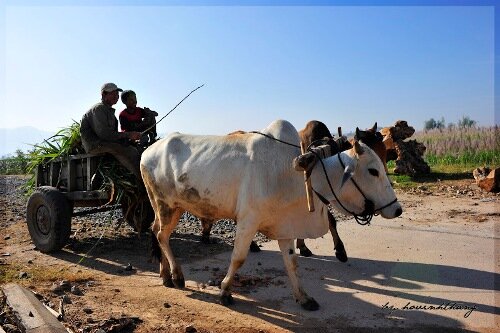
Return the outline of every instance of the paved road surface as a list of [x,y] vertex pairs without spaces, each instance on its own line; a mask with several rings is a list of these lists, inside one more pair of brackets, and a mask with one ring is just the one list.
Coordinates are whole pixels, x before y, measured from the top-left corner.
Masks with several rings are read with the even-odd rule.
[[[339,228],[350,259],[347,263],[341,263],[333,255],[331,237],[327,235],[319,239],[306,241],[316,257],[299,259],[299,270],[306,291],[320,303],[320,310],[315,312],[305,312],[293,300],[277,243],[273,241],[263,245],[263,253],[250,254],[240,273],[249,276],[271,276],[286,283],[282,286],[261,286],[245,297],[236,295],[237,302],[245,299],[258,302],[257,316],[281,327],[296,331],[312,331],[320,323],[334,331],[350,331],[357,327],[385,331],[389,328],[411,328],[411,332],[441,332],[447,329],[464,328],[472,331],[489,332],[500,332],[499,261],[498,226],[498,222],[492,221],[482,223],[479,227],[446,221],[433,221],[436,223],[415,223],[405,218],[386,220],[376,216],[370,226],[357,226],[353,220],[340,223]],[[227,266],[230,254],[226,253],[207,260],[204,264]],[[196,272],[197,276],[190,273],[188,279],[203,281],[209,278],[206,272]],[[235,311],[246,311],[243,307],[236,304]],[[184,268],[200,266],[195,263]]]

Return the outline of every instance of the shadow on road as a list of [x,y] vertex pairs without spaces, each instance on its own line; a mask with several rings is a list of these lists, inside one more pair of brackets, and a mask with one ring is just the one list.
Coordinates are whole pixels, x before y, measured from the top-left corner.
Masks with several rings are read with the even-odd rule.
[[[106,236],[101,238],[97,237],[88,237],[76,240],[72,238],[69,243],[63,250],[50,254],[56,258],[97,270],[113,275],[125,275],[134,274],[134,271],[128,271],[124,268],[130,264],[134,268],[142,271],[159,272],[159,264],[151,256],[151,233],[141,233],[143,234],[121,235]],[[208,255],[215,255],[224,252],[231,251],[232,247],[218,239],[216,243],[212,244],[207,244],[201,243],[201,236],[189,234],[180,234],[173,232],[170,242],[174,254],[181,264],[185,264],[205,258]]]
[[[477,293],[491,294],[499,289],[500,274],[441,264],[428,264],[405,262],[393,262],[359,258],[350,258],[348,264],[340,263],[335,257],[319,256],[299,259],[299,270],[305,290],[320,302],[320,310],[312,313],[306,311],[294,302],[288,280],[285,273],[281,254],[273,251],[265,251],[249,256],[240,274],[261,278],[256,267],[269,276],[268,282],[278,277],[285,284],[267,283],[233,288],[236,303],[229,309],[255,317],[289,330],[304,332],[328,332],[336,330],[343,332],[386,332],[389,326],[391,332],[471,332],[464,329],[461,321],[442,315],[437,311],[431,313],[422,311],[398,311],[394,313],[382,309],[382,304],[375,305],[356,296],[362,293],[370,293],[381,299],[398,297],[402,302],[410,301],[417,304],[438,305],[461,300],[443,298],[448,289],[457,288],[469,289]],[[158,272],[158,264],[149,260],[149,235],[142,235],[95,238],[88,238],[74,243],[64,250],[53,254],[57,258],[114,275],[135,274],[123,268],[129,264],[142,271]],[[207,267],[203,259],[223,253],[227,258],[232,247],[220,241],[216,244],[202,244],[198,235],[174,233],[171,240],[172,250],[184,268],[186,279],[193,279],[192,274],[196,271],[198,282],[204,282],[213,277],[213,271],[206,268],[206,277],[200,268]],[[218,303],[217,297],[199,290],[191,290],[190,297],[199,301]],[[474,313],[499,314],[500,308],[488,304],[474,304],[477,308]],[[435,293],[424,292],[424,284],[434,286]],[[383,323],[377,327],[372,326],[373,322]],[[96,244],[90,255],[84,255]],[[450,293],[450,298],[454,298],[457,294]],[[472,313],[470,320],[475,320]],[[220,271],[221,276],[227,272]]]

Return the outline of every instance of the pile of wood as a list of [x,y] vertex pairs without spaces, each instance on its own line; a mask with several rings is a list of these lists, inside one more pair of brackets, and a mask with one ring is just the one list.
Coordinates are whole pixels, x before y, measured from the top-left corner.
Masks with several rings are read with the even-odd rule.
[[424,160],[423,155],[426,149],[424,145],[415,140],[403,141],[414,134],[415,129],[407,124],[407,122],[399,119],[393,126],[384,128],[380,132],[384,137],[383,141],[387,150],[387,161],[395,160],[396,166],[393,171],[393,173],[414,176],[418,174],[426,174],[430,173],[430,168]]
[[477,168],[473,171],[473,175],[475,179],[478,186],[484,190],[488,192],[493,192],[495,193],[500,192],[500,167],[492,170],[486,166],[481,168]]

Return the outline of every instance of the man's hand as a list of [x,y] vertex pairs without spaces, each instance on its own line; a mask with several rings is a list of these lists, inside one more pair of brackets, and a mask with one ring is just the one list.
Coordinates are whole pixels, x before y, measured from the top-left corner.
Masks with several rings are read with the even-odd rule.
[[141,133],[139,132],[132,131],[134,132],[125,132],[128,134],[128,138],[131,140],[136,141],[140,139],[141,135]]

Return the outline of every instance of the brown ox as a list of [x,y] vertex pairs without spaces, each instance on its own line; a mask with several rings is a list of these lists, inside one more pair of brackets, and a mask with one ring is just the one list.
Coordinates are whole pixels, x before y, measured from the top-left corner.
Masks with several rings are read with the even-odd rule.
[[[299,131],[299,136],[305,148],[312,146],[318,146],[326,143],[332,146],[332,152],[344,151],[352,148],[354,140],[358,140],[369,146],[377,155],[381,160],[387,174],[386,157],[386,148],[382,141],[383,137],[377,130],[377,123],[371,128],[363,131],[356,127],[356,132],[355,137],[351,141],[343,140],[334,141],[330,131],[325,124],[319,121],[313,120],[307,123],[304,129]],[[336,227],[337,222],[332,214],[328,213],[329,227],[334,243],[335,256],[342,262],[346,262],[348,259],[343,243],[338,234]],[[296,246],[299,250],[301,255],[306,257],[314,255],[306,246],[304,239],[297,239]]]

